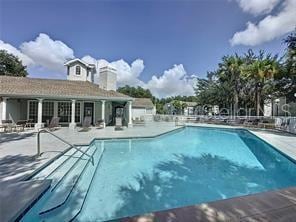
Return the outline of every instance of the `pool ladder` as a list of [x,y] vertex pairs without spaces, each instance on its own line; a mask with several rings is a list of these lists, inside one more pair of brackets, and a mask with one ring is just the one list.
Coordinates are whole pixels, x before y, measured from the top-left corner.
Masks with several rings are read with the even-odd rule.
[[94,161],[93,156],[90,155],[83,151],[75,145],[70,143],[70,142],[67,141],[60,137],[48,130],[44,129],[40,129],[37,134],[37,154],[38,158],[41,154],[41,153],[40,136],[41,132],[45,132],[48,133],[59,140],[80,152],[89,157],[89,160],[90,158],[93,165]]

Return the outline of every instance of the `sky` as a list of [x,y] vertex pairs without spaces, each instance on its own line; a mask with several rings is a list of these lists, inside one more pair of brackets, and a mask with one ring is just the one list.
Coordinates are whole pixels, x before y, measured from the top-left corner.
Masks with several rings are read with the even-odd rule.
[[205,78],[207,71],[215,70],[223,55],[237,53],[242,54],[250,48],[256,51],[261,49],[276,54],[283,55],[285,47],[283,43],[283,38],[296,28],[296,0],[186,0],[182,1],[160,0],[133,1],[123,0],[119,1],[79,0],[0,0],[0,49],[4,49],[20,58],[23,64],[27,66],[30,77],[66,79],[66,70],[63,65],[65,61],[74,58],[80,58],[90,63],[95,63],[99,66],[109,64],[118,70],[118,86],[128,85],[139,86],[150,89],[155,96],[162,97],[181,95],[193,95],[196,78]]

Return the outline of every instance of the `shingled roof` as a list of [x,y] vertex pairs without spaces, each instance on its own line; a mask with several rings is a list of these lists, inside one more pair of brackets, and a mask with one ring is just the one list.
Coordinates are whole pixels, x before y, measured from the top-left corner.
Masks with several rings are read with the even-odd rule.
[[119,93],[115,91],[109,91],[99,88],[99,86],[90,82],[84,81],[72,81],[68,80],[48,79],[32,78],[24,77],[20,77],[0,76],[0,96],[10,96],[33,97],[58,98],[93,99],[107,99],[112,98],[120,100],[132,100],[132,98],[123,94]]
[[153,108],[154,106],[154,105],[151,100],[150,98],[135,98],[135,99],[132,104],[133,107],[140,108]]

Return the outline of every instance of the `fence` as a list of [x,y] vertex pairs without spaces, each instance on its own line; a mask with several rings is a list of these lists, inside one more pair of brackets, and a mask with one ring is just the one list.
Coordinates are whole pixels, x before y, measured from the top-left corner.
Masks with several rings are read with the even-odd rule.
[[197,115],[193,116],[175,115],[153,115],[153,121],[158,122],[194,123],[211,123],[215,124],[236,125],[241,125],[249,127],[254,127],[265,128],[276,129],[287,132],[291,133],[296,134],[296,117],[276,117],[254,116],[220,116]]

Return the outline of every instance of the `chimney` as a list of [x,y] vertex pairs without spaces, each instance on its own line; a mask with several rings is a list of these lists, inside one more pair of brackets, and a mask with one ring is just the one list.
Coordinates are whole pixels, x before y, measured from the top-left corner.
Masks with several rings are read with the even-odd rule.
[[117,70],[114,68],[110,66],[105,66],[101,68],[100,67],[99,74],[99,87],[105,90],[112,90],[116,91],[117,74]]

